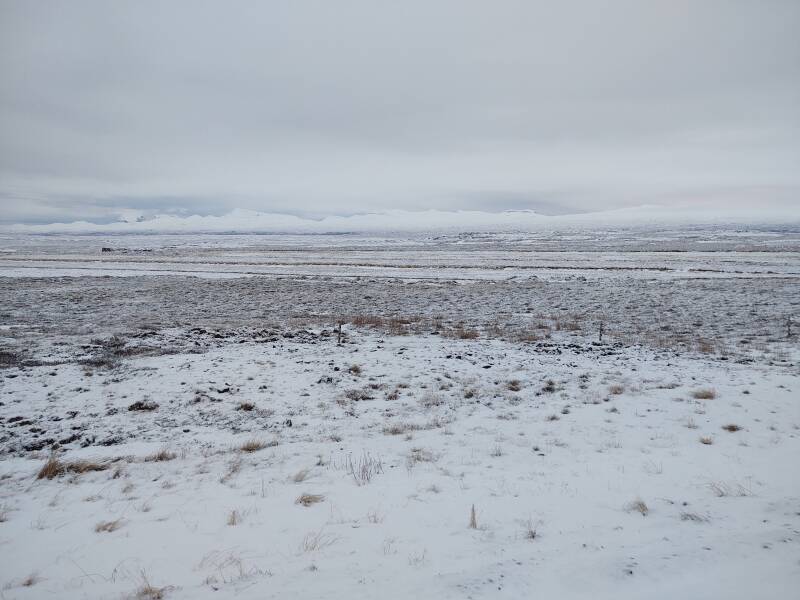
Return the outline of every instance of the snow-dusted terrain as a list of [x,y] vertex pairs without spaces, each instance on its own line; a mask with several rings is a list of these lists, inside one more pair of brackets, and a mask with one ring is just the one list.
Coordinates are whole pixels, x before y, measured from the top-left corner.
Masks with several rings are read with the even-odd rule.
[[532,598],[792,598],[800,587],[800,346],[800,273],[796,230],[573,233],[568,235],[494,234],[407,237],[305,236],[5,236],[0,244],[0,598]]

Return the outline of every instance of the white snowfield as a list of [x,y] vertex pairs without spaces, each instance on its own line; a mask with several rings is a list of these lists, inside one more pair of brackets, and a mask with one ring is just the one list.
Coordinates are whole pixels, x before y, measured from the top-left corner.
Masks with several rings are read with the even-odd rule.
[[[160,236],[29,236],[0,238],[5,251],[0,280],[0,599],[424,598],[791,599],[800,588],[800,282],[796,230],[653,235],[628,232],[529,237],[489,234],[423,238]],[[170,274],[115,277],[95,270],[100,259],[123,265],[204,264],[213,274],[281,262],[284,273],[220,279]],[[508,266],[539,268],[535,276],[491,277]],[[74,261],[81,276],[63,277],[58,261]],[[36,259],[47,276],[17,275]],[[698,248],[713,239],[714,253]]]
[[569,276],[596,277],[618,276],[643,278],[734,277],[741,278],[800,277],[800,225],[742,227],[730,224],[689,228],[640,226],[600,229],[596,226],[541,227],[531,231],[446,231],[394,232],[380,235],[363,232],[350,234],[198,233],[192,230],[182,233],[124,233],[127,227],[146,223],[118,223],[90,236],[51,232],[33,235],[0,232],[0,277],[167,276],[190,276],[206,278],[263,277],[377,277],[410,280],[457,280],[562,279]]
[[[169,598],[408,597],[439,598],[531,597],[674,598],[790,598],[800,586],[800,492],[796,462],[800,449],[797,368],[725,364],[699,359],[660,358],[657,352],[604,349],[603,345],[548,355],[528,345],[424,336],[383,337],[358,331],[337,347],[336,336],[260,344],[237,344],[203,354],[131,359],[121,371],[88,370],[77,365],[31,367],[3,381],[1,410],[6,424],[18,414],[66,434],[79,430],[100,440],[119,436],[122,443],[68,451],[61,460],[99,462],[105,470],[36,480],[47,454],[6,457],[2,462],[4,596],[8,598],[115,598],[140,591],[146,580]],[[136,400],[158,404],[152,411],[128,410]],[[38,578],[34,586],[18,587],[28,575]],[[248,442],[259,442],[251,453],[239,449]],[[312,496],[309,507],[297,502],[305,493]]]
[[765,277],[800,276],[800,255],[788,256],[784,253],[761,252],[754,256],[736,252],[701,253],[697,252],[640,252],[632,262],[630,253],[621,252],[596,253],[588,257],[585,253],[563,252],[473,252],[466,261],[463,252],[440,251],[420,259],[413,250],[376,252],[348,251],[344,253],[333,251],[305,252],[296,251],[260,252],[255,256],[231,256],[220,252],[210,256],[98,256],[94,254],[78,254],[53,257],[34,254],[16,254],[0,258],[0,277],[30,277],[102,275],[108,276],[183,275],[207,278],[223,278],[252,276],[365,277],[388,277],[412,280],[501,280],[527,278],[559,279],[577,273],[584,277],[623,275],[627,277]]

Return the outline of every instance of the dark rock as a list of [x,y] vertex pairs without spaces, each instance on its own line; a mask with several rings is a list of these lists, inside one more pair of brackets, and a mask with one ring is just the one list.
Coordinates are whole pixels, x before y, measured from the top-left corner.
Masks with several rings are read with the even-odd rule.
[[111,436],[102,440],[97,444],[104,446],[110,446],[119,444],[123,442],[123,438],[120,436]]
[[36,451],[41,450],[46,447],[50,446],[56,442],[54,438],[47,438],[39,440],[27,443],[23,445],[23,449],[27,451]]
[[157,403],[150,401],[137,401],[128,406],[128,411],[152,411],[158,408],[159,405]]

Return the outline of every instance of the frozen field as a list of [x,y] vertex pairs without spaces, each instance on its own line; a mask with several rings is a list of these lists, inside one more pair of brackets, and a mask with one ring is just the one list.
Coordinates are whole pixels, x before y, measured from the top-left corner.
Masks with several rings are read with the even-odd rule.
[[543,232],[520,234],[505,233],[419,234],[409,236],[313,235],[57,235],[25,236],[0,233],[0,276],[25,277],[104,275],[121,276],[152,275],[190,275],[208,278],[262,276],[303,276],[341,278],[364,277],[388,277],[409,280],[502,280],[525,278],[561,279],[577,273],[587,278],[620,275],[631,277],[751,277],[800,276],[800,235],[796,227],[782,230],[730,230],[722,228],[680,231],[639,229]]
[[0,598],[587,598],[792,598],[800,587],[800,235],[786,230],[635,231],[385,237],[333,236],[3,236],[0,241]]

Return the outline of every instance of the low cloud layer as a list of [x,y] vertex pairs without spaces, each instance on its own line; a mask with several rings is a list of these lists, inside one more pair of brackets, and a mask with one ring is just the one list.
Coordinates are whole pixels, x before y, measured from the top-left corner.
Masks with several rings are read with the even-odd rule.
[[769,207],[790,211],[800,201],[800,5],[790,0],[688,2],[415,2],[36,2],[0,1],[0,222],[107,221],[161,213],[217,215],[239,208],[315,217],[401,209],[479,210],[529,209],[553,215],[651,204],[717,210]]

